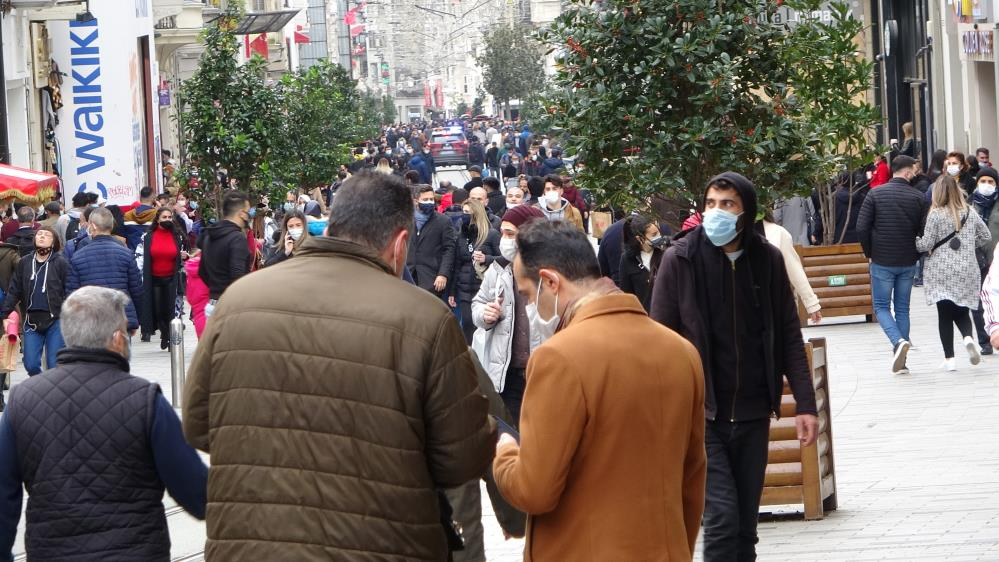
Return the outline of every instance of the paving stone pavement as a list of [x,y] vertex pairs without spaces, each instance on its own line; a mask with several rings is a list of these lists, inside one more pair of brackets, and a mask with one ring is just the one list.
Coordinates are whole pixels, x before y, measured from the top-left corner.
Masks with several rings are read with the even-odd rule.
[[[910,375],[894,376],[890,373],[890,347],[878,325],[829,319],[821,326],[805,329],[805,337],[827,337],[829,346],[830,392],[835,439],[839,509],[820,521],[804,521],[794,507],[764,509],[779,514],[779,519],[760,523],[759,560],[843,561],[894,560],[999,560],[999,356],[988,357],[977,367],[970,367],[959,351],[959,371],[950,374],[939,368],[942,358],[934,308],[926,307],[922,289],[913,290],[912,338],[917,347],[910,353]],[[165,496],[175,560],[199,560],[205,537],[204,524],[178,511],[170,498]],[[133,372],[159,383],[167,396],[171,395],[169,353],[159,350],[157,343],[142,343],[136,338],[133,344]],[[488,560],[496,562],[521,561],[524,541],[503,539],[488,501],[484,501],[483,512]],[[192,327],[185,334],[188,361],[197,343]],[[23,371],[14,374],[14,384],[25,378]],[[24,553],[20,535],[14,552]]]

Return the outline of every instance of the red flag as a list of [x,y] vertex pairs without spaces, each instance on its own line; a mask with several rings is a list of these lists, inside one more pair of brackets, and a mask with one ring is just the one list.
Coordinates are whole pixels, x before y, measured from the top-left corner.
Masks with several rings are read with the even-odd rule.
[[365,24],[354,25],[350,26],[350,35],[352,38],[357,36],[364,32],[365,28]]
[[344,21],[346,25],[351,26],[355,25],[357,21],[357,16],[358,8],[355,7],[347,11],[344,17]]
[[310,43],[311,41],[309,37],[303,30],[303,26],[297,24],[294,34],[294,41],[296,44],[305,43]]
[[429,82],[425,82],[424,87],[424,105],[428,108],[432,106],[431,91],[430,87]]
[[445,104],[442,80],[438,79],[436,83],[435,92],[435,106],[439,108],[443,108]]
[[246,43],[246,50],[247,58],[251,57],[256,53],[266,60],[269,54],[268,49],[267,34],[263,33],[258,36],[250,42],[248,35],[245,39]]

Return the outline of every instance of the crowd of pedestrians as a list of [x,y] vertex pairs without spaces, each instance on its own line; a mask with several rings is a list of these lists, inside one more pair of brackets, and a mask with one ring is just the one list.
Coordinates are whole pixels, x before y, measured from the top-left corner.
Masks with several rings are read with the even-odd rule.
[[[206,559],[219,561],[360,559],[485,560],[481,481],[506,537],[527,537],[526,560],[690,560],[701,534],[705,561],[755,560],[771,420],[780,416],[785,379],[795,401],[794,424],[801,447],[815,443],[820,422],[802,337],[799,303],[812,323],[822,322],[822,309],[793,247],[823,239],[813,200],[802,196],[765,209],[750,178],[728,171],[708,180],[696,212],[675,232],[649,209],[626,214],[604,231],[597,251],[588,235],[590,208],[556,147],[498,122],[468,129],[478,148],[467,185],[437,182],[424,124],[389,128],[326,188],[290,192],[277,208],[233,188],[223,191],[216,221],[205,221],[188,193],[162,199],[147,189],[125,209],[79,193],[65,215],[57,206],[19,207],[0,232],[0,284],[6,282],[0,317],[23,336],[23,360],[30,379],[14,387],[0,423],[0,552],[10,552],[21,514],[22,488],[27,491],[28,559],[168,560],[170,541],[161,499],[165,491],[207,525]],[[999,272],[994,260],[998,174],[987,164],[987,153],[972,178],[968,161],[944,153],[930,181],[916,159],[902,153],[850,174],[843,215],[837,190],[835,236],[858,241],[870,260],[874,312],[890,343],[892,372],[908,372],[910,292],[920,269],[927,303],[937,307],[945,370],[956,370],[953,327],[973,364],[999,344]],[[169,322],[186,311],[185,299],[199,338],[184,392],[182,424],[156,385],[129,373],[133,335],[169,347]],[[211,455],[209,468],[195,450]]]

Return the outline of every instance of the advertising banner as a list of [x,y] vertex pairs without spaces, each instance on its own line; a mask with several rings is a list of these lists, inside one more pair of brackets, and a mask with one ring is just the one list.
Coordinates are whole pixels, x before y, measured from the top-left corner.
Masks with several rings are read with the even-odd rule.
[[151,134],[155,145],[158,113],[153,111],[152,131],[147,125],[147,105],[153,102],[148,98],[156,89],[143,54],[144,44],[149,59],[155,61],[152,24],[148,0],[135,0],[135,10],[122,10],[112,2],[93,2],[90,9],[96,19],[89,21],[53,21],[48,24],[52,45],[52,58],[66,74],[62,88],[63,107],[58,111],[59,123],[55,130],[60,152],[64,193],[67,204],[74,194],[80,191],[97,193],[110,204],[126,204],[136,201],[140,189],[149,184],[147,169],[158,167],[158,154],[150,158],[147,143]]

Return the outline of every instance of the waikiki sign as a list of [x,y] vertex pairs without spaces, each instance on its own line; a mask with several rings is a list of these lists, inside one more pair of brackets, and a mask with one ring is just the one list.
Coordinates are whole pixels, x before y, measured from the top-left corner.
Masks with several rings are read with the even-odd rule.
[[[75,166],[78,184],[78,191],[98,192],[106,200],[108,195],[106,186],[100,180],[101,172],[106,165],[104,127],[105,123],[101,79],[101,61],[98,40],[100,31],[97,25],[97,19],[83,22],[75,21],[69,22],[70,53],[73,112]],[[92,185],[88,186],[88,179],[91,175],[95,178]]]

